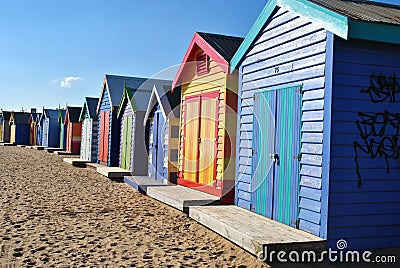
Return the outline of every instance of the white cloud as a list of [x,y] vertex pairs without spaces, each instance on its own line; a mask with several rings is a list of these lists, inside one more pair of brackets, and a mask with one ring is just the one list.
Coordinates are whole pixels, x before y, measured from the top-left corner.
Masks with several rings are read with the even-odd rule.
[[66,88],[71,88],[72,83],[79,80],[83,80],[83,79],[79,77],[67,76],[69,77],[64,77],[63,82],[62,80],[60,86]]

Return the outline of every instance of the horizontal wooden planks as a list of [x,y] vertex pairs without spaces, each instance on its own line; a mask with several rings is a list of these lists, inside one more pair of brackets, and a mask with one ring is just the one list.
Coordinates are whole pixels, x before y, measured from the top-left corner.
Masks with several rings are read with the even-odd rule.
[[265,27],[259,37],[254,43],[245,57],[242,66],[243,70],[241,90],[239,99],[240,103],[238,134],[237,189],[237,204],[248,209],[251,201],[251,192],[252,170],[253,114],[254,94],[263,90],[272,90],[286,87],[292,85],[302,85],[303,101],[303,120],[301,141],[302,145],[300,193],[300,207],[299,228],[319,236],[320,225],[322,170],[322,139],[324,112],[324,100],[326,48],[326,32],[314,24],[289,12],[278,10]]
[[[400,227],[400,179],[400,167],[397,159],[393,159],[387,149],[391,147],[390,151],[400,144],[390,143],[399,138],[399,128],[397,116],[400,115],[400,107],[395,92],[391,95],[394,99],[387,95],[391,85],[395,87],[400,84],[400,51],[392,45],[355,40],[349,43],[343,42],[339,39],[335,39],[333,98],[332,117],[331,180],[329,190],[329,200],[328,239],[333,243],[340,238],[346,239],[350,248],[373,248],[400,245],[398,231]],[[381,143],[385,138],[387,143]],[[398,79],[392,79],[393,75]]]

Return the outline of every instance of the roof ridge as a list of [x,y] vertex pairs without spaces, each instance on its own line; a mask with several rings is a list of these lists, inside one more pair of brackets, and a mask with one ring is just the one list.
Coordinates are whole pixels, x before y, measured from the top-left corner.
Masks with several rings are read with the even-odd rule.
[[227,38],[238,39],[244,39],[244,37],[235,36],[231,35],[228,35],[216,33],[212,33],[206,32],[197,31],[195,32],[201,35],[203,34],[205,35],[209,35],[221,37]]

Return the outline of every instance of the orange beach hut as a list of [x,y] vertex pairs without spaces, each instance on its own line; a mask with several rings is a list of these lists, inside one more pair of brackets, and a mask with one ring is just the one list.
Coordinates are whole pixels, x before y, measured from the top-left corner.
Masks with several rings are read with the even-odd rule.
[[82,124],[79,119],[80,117],[81,111],[81,107],[68,107],[67,106],[65,115],[64,126],[67,130],[66,145],[66,151],[75,154],[80,154],[81,140]]

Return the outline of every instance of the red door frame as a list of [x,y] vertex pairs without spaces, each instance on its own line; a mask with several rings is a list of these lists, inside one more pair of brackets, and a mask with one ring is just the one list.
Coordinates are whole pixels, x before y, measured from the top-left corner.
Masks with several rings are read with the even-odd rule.
[[[185,108],[184,121],[183,119],[184,125],[184,133],[183,154],[183,158],[184,160],[185,159],[186,139],[186,130],[187,110],[187,106],[186,104],[191,102],[195,102],[197,101],[199,103],[198,112],[199,117],[201,114],[201,95],[199,94],[200,95],[190,96],[185,98]],[[194,183],[198,183],[199,176],[198,172],[199,166],[199,156],[200,154],[199,149],[199,145],[198,141],[197,141],[195,149],[197,151],[196,156],[196,173],[195,178],[196,182]],[[182,163],[182,179],[184,179],[184,165],[185,161],[183,160]],[[200,135],[200,119],[199,122],[197,133],[197,137],[201,136]]]
[[[218,196],[222,196],[223,192],[222,189],[216,189],[215,183],[211,186],[198,183],[199,175],[199,158],[200,156],[199,145],[197,142],[196,149],[197,147],[196,164],[196,182],[185,180],[184,175],[184,161],[182,161],[182,169],[180,172],[181,176],[178,179],[178,184],[203,191]],[[216,118],[215,136],[215,140],[216,156],[218,149],[218,120],[219,100],[220,90],[215,91],[211,91],[189,96],[185,98],[184,102],[185,102],[184,120],[182,121],[186,124],[186,117],[187,113],[186,106],[186,102],[193,102],[197,100],[199,103],[199,114],[200,118],[201,116],[202,99],[217,99],[216,112],[215,118]],[[216,175],[217,159],[215,159],[213,172],[214,176],[212,181],[215,182],[216,180]],[[186,140],[185,138],[183,145],[183,157],[185,157]],[[197,136],[200,138],[201,120],[199,120],[199,124]],[[186,137],[186,125],[184,127],[184,137]]]
[[99,162],[103,162],[107,163],[108,161],[108,145],[109,125],[109,117],[110,111],[105,111],[100,113],[100,136],[99,147],[100,145],[99,152]]

